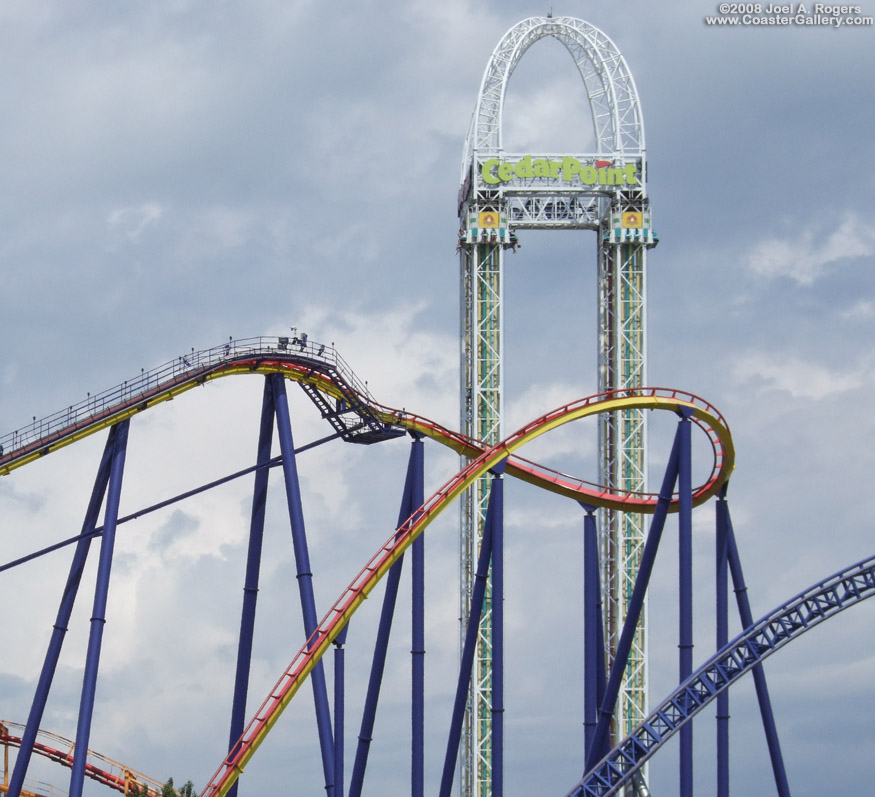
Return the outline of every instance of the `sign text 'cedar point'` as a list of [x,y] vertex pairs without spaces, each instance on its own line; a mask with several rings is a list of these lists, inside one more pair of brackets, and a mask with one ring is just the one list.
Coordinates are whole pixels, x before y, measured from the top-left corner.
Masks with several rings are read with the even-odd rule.
[[482,162],[479,170],[483,182],[488,185],[498,185],[533,180],[547,180],[587,186],[639,186],[640,160],[635,160],[618,165],[614,160],[600,159],[596,156],[576,156],[564,155],[555,159],[548,156],[538,157],[528,154],[518,158],[490,158]]

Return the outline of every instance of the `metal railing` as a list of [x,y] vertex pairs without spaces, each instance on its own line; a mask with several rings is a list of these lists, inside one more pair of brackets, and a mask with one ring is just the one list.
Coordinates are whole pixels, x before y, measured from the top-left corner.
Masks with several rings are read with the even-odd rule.
[[[96,752],[89,749],[86,754],[86,772],[88,776],[117,790],[135,784],[146,786],[152,795],[160,795],[163,787],[161,782]],[[72,766],[75,745],[73,741],[39,728],[36,737],[35,752],[55,762],[68,767]],[[25,731],[25,724],[0,719],[0,746],[5,746],[7,753],[9,747],[17,748]],[[45,797],[66,797],[67,791],[51,784],[26,778],[23,790]],[[4,782],[0,787],[0,793],[5,793],[9,783]]]
[[[68,793],[67,791],[51,784],[36,780],[26,779],[22,791],[22,795],[26,792],[42,797],[67,797]],[[9,789],[8,785],[0,783],[0,794],[7,794]]]
[[34,418],[32,422],[0,437],[0,461],[36,444],[61,436],[72,428],[86,424],[99,417],[105,417],[117,410],[161,393],[165,389],[205,374],[222,365],[251,356],[279,355],[285,357],[297,355],[309,360],[316,360],[326,365],[369,404],[372,400],[366,385],[360,381],[346,362],[337,352],[334,346],[311,341],[306,334],[288,336],[230,339],[224,344],[207,349],[191,351],[150,370],[141,369],[141,373],[109,389],[93,394],[89,393],[85,399],[43,418]]

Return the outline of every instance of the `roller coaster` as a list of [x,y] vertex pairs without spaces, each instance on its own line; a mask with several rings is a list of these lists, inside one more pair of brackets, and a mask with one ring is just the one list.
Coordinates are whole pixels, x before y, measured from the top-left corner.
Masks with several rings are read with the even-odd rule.
[[[708,704],[717,702],[716,797],[729,796],[729,689],[748,672],[752,674],[777,794],[788,797],[790,790],[762,661],[803,633],[875,593],[875,559],[864,560],[827,578],[756,621],[752,615],[726,494],[736,458],[728,423],[711,403],[686,391],[646,386],[645,255],[657,242],[647,193],[643,117],[634,81],[622,54],[604,33],[582,20],[551,15],[522,20],[502,38],[487,64],[464,149],[458,198],[461,316],[460,432],[410,411],[380,404],[336,350],[300,334],[242,339],[188,353],[0,437],[0,476],[5,476],[102,432],[107,434],[80,533],[0,564],[0,574],[72,546],[73,556],[25,725],[0,721],[3,774],[0,792],[16,797],[53,797],[67,792],[26,778],[34,755],[70,768],[71,797],[81,797],[86,779],[127,795],[165,795],[168,786],[90,750],[105,627],[109,628],[110,584],[118,526],[243,477],[254,479],[227,747],[215,751],[219,763],[201,797],[236,796],[241,777],[308,680],[312,686],[318,760],[299,760],[293,776],[314,769],[328,797],[361,797],[369,761],[404,558],[411,559],[410,794],[426,794],[424,534],[449,507],[459,508],[461,654],[440,772],[428,789],[448,797],[457,784],[463,797],[503,797],[505,767],[504,483],[507,476],[575,504],[582,513],[583,660],[580,664],[583,734],[568,796],[649,795],[645,762],[679,735],[679,796],[693,797],[693,718]],[[598,393],[557,407],[508,435],[503,430],[503,260],[525,228],[591,230],[597,233]],[[129,431],[137,416],[226,376],[261,377],[263,393],[255,464],[123,516],[119,513]],[[330,443],[390,446],[403,438],[411,441],[397,524],[319,619],[297,455]],[[503,151],[502,106],[511,74],[531,45],[547,36],[558,40],[573,58],[592,112],[594,152],[571,154]],[[299,649],[247,722],[269,471],[282,471],[303,629]],[[678,526],[678,686],[650,710],[645,609],[656,557],[669,514]],[[41,728],[90,550],[95,540],[100,546],[74,741]],[[692,510],[711,502],[715,508],[716,653],[693,670]],[[350,622],[381,583],[385,584],[354,756],[345,751],[345,644]],[[520,456],[521,449],[548,433],[591,417],[598,424],[598,475],[592,482]],[[651,412],[678,419],[659,491],[648,491],[647,416]],[[331,431],[296,448],[286,384],[297,384]],[[425,440],[457,453],[462,466],[426,498],[424,467]],[[711,466],[693,482],[693,428]],[[741,634],[729,640],[729,582],[735,592]],[[333,697],[329,697],[326,655],[333,648]],[[10,778],[10,749],[18,749]],[[354,763],[347,783],[345,762]]]
[[[126,795],[134,794],[133,789],[137,789],[136,795],[143,794],[143,789],[151,797],[161,795],[163,785],[159,781],[89,749],[86,756],[85,770],[87,778]],[[73,763],[75,742],[58,735],[39,729],[33,745],[33,752],[64,767],[71,768]],[[14,722],[0,720],[0,744],[4,749],[3,782],[0,786],[0,792],[8,794],[9,786],[7,775],[9,767],[8,756],[9,748],[18,748],[21,744],[21,735],[25,730],[25,726]],[[36,782],[27,784],[29,788],[40,791],[20,791],[24,797],[40,795],[51,797],[68,793],[50,784]]]
[[[193,389],[225,376],[260,375],[264,383],[257,463],[227,478],[254,475],[253,507],[228,748],[202,796],[236,794],[237,781],[307,679],[312,684],[325,790],[330,795],[361,794],[403,557],[411,549],[413,601],[411,795],[425,793],[423,728],[424,626],[424,554],[421,544],[425,530],[479,478],[491,479],[490,497],[438,794],[450,795],[460,746],[465,697],[472,674],[477,630],[490,563],[496,598],[503,596],[503,479],[507,475],[579,504],[584,511],[584,682],[585,774],[569,795],[610,795],[629,784],[645,794],[639,768],[674,735],[690,728],[692,718],[710,701],[719,701],[718,795],[728,794],[728,690],[744,673],[753,672],[779,794],[790,794],[761,661],[815,625],[875,593],[875,560],[867,559],[815,585],[756,622],[752,618],[726,496],[736,457],[728,424],[715,407],[691,393],[663,388],[632,388],[579,399],[545,414],[492,446],[413,413],[379,404],[335,349],[300,336],[240,339],[181,357],[0,438],[0,474],[5,475],[108,428],[109,432],[80,534],[0,566],[2,572],[69,545],[76,548],[27,724],[4,723],[2,744],[19,748],[11,778],[2,787],[12,797],[29,794],[24,781],[32,754],[41,754],[72,768],[69,794],[81,796],[86,776],[124,793],[133,782],[157,790],[159,783],[90,753],[89,745],[116,530],[125,521],[217,485],[213,482],[123,518],[118,513],[129,427],[135,417]],[[728,636],[728,578],[734,583],[743,633],[725,643],[646,718],[631,735],[610,749],[610,729],[622,675],[668,514],[677,514],[680,538],[690,543],[692,508],[714,499],[716,506],[718,631]],[[390,537],[359,570],[321,619],[317,618],[296,458],[303,449],[337,440],[360,445],[383,444],[404,436],[412,440],[398,523]],[[566,474],[520,457],[522,447],[563,425],[621,409],[665,412],[677,417],[677,430],[658,493],[623,491]],[[268,470],[282,468],[293,541],[304,631],[301,647],[251,718],[245,721]],[[650,516],[650,527],[614,664],[606,671],[595,511],[598,507]],[[91,542],[100,539],[100,557],[75,743],[39,729]],[[348,623],[382,579],[386,586],[354,767],[347,790],[344,776],[342,647]],[[503,794],[503,616],[498,599],[493,620],[492,792]],[[285,383],[297,383],[332,430],[326,437],[295,449]],[[470,462],[427,498],[424,493],[423,452],[425,438],[465,456]],[[680,656],[688,655],[691,636],[692,569],[680,571]],[[711,467],[698,486],[692,480],[691,441],[693,426],[711,453]],[[335,646],[333,713],[322,659]],[[274,430],[279,441],[280,456],[270,456]],[[105,501],[103,526],[96,524]]]

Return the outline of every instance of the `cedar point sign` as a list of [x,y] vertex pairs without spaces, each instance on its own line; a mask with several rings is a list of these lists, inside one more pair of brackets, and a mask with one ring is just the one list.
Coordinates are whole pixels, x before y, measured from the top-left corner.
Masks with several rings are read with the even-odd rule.
[[640,161],[632,161],[619,166],[612,160],[600,159],[596,156],[574,156],[566,155],[556,158],[526,155],[519,158],[490,158],[484,161],[479,170],[484,184],[489,185],[507,184],[509,188],[514,185],[530,187],[538,181],[544,188],[557,182],[587,186],[636,186],[640,184]]

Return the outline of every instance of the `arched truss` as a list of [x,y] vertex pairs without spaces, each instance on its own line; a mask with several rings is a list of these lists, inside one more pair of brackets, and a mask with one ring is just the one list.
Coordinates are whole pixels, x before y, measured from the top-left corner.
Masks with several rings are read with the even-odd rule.
[[597,28],[582,20],[570,17],[534,17],[522,21],[509,30],[495,48],[484,75],[466,142],[462,166],[463,182],[474,152],[495,152],[502,148],[502,122],[503,104],[510,77],[525,52],[537,41],[549,35],[557,39],[569,50],[585,85],[592,114],[597,152],[635,155],[645,151],[643,118],[635,84],[625,60],[611,39]]
[[875,557],[870,557],[814,585],[777,608],[746,630],[718,652],[672,692],[638,727],[589,772],[567,797],[607,797],[616,793],[652,755],[709,703],[767,657],[818,624],[875,594]]

